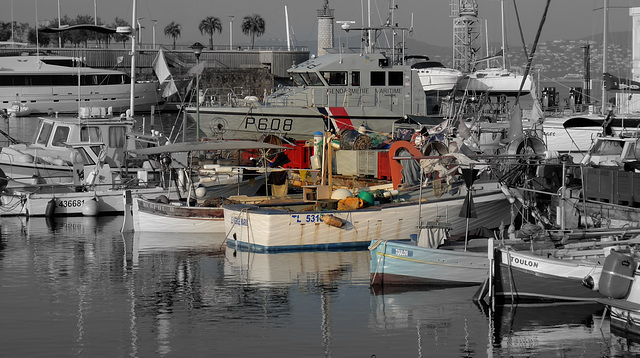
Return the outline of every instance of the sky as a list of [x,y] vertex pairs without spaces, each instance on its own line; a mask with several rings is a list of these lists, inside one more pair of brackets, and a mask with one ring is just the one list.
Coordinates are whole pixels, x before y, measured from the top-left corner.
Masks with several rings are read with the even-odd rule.
[[[286,44],[285,6],[287,8],[292,36],[300,46],[317,40],[317,9],[323,8],[324,0],[137,0],[137,14],[143,27],[141,36],[143,42],[151,43],[153,35],[153,20],[157,20],[156,31],[156,42],[169,46],[172,42],[171,38],[164,36],[163,28],[173,20],[182,26],[182,35],[177,40],[178,45],[188,46],[197,41],[208,45],[208,36],[199,34],[198,23],[207,16],[219,17],[223,25],[222,34],[216,33],[214,39],[216,45],[228,45],[232,34],[234,46],[249,44],[250,38],[242,33],[240,26],[243,16],[258,14],[265,20],[266,28],[265,34],[256,39],[256,46],[260,46],[261,39],[282,39],[282,45]],[[0,14],[0,21],[13,21],[35,24],[36,20],[52,20],[58,17],[58,2],[62,16],[93,15],[95,10],[103,23],[112,23],[116,16],[131,21],[133,0],[3,0],[3,10]],[[603,31],[603,0],[551,0],[547,17],[539,41],[588,38]],[[453,19],[450,15],[450,0],[392,0],[398,8],[394,14],[395,22],[402,27],[410,27],[413,16],[414,38],[429,44],[452,47]],[[329,0],[329,6],[335,10],[335,20],[340,21],[356,21],[355,27],[367,21],[366,9],[370,3],[372,24],[379,24],[388,17],[389,0]],[[532,45],[546,5],[546,0],[515,0],[522,25],[525,42]],[[479,17],[487,20],[487,31],[490,41],[501,41],[501,0],[476,0],[479,8]],[[640,0],[609,0],[609,22],[611,31],[631,30],[628,7],[640,7]],[[507,40],[511,44],[521,44],[512,0],[504,0]],[[235,16],[231,33],[229,15]],[[336,42],[342,31],[336,26]],[[11,1],[11,12],[7,6]],[[312,53],[317,49],[309,49]]]

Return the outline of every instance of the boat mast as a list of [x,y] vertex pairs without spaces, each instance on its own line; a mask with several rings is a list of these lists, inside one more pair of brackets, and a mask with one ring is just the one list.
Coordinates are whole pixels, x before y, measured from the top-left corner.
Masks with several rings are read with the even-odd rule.
[[287,5],[284,6],[285,18],[286,27],[287,41],[287,47],[288,51],[291,51],[291,44],[290,35],[289,20],[287,6]]
[[602,52],[602,73],[603,79],[602,83],[601,114],[603,115],[607,114],[605,112],[607,104],[607,91],[605,86],[604,75],[607,71],[606,63],[607,61],[607,44],[608,22],[608,0],[604,0],[603,9],[603,29]]
[[506,43],[505,39],[506,29],[505,21],[504,6],[504,0],[501,0],[501,29],[502,35],[501,33],[502,51],[502,68],[506,70]]
[[134,116],[134,95],[135,83],[136,45],[136,33],[138,30],[136,26],[134,26],[137,20],[136,8],[137,8],[136,0],[133,0],[132,11],[132,23],[131,39],[132,43],[131,58],[131,72],[130,76],[131,80],[130,93],[130,117],[133,118]]

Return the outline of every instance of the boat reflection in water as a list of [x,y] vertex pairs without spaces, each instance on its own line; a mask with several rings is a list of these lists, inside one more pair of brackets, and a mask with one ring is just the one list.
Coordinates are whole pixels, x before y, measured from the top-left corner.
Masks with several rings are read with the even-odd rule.
[[603,324],[602,318],[603,307],[593,302],[566,302],[564,303],[552,303],[497,306],[494,318],[494,353],[498,356],[530,356],[534,355],[570,356],[582,357],[591,356],[606,356],[605,352],[607,346],[608,324]]
[[[397,339],[398,344],[413,345],[415,354],[420,357],[450,355],[454,346],[458,356],[516,357],[549,356],[578,357],[595,357],[608,356],[609,347],[621,347],[620,338],[610,335],[608,321],[602,322],[603,307],[595,303],[559,303],[496,306],[493,313],[487,306],[474,303],[470,298],[478,287],[461,287],[426,290],[422,291],[407,287],[403,292],[399,286],[391,289],[377,290],[371,294],[371,323],[376,329],[388,331],[412,331]],[[407,335],[414,342],[406,342]],[[384,355],[376,352],[378,356]]]
[[602,305],[568,305],[498,306],[495,314],[471,301],[477,287],[448,288],[428,291],[369,291],[369,251],[321,252],[254,253],[226,248],[223,237],[210,234],[136,233],[126,237],[120,234],[123,216],[102,217],[4,218],[0,224],[0,316],[1,357],[87,356],[92,357],[130,356],[141,357],[210,356],[212,351],[221,356],[299,357],[306,356],[364,357],[539,356],[629,356],[640,352],[640,345],[630,338],[609,333],[608,318],[601,325]]
[[[478,287],[458,287],[422,290],[407,285],[403,291],[402,286],[378,286],[371,294],[370,303],[371,318],[370,324],[375,331],[395,331],[394,340],[408,351],[419,357],[454,356],[489,356],[492,348],[488,345],[489,323],[481,307],[475,304],[471,298]],[[375,351],[376,356],[388,356],[394,352],[390,346],[388,351]]]

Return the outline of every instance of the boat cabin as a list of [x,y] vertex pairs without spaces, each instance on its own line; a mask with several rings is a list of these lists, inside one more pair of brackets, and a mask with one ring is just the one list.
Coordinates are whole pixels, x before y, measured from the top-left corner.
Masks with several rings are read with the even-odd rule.
[[[72,164],[79,158],[97,157],[101,152],[104,142],[104,161],[114,168],[122,165],[124,161],[124,154],[127,149],[127,133],[132,131],[135,122],[131,119],[112,117],[102,110],[81,111],[81,118],[52,118],[42,117],[32,143],[20,151],[39,157],[47,156],[61,163]],[[84,150],[89,150],[91,153],[83,153],[80,157],[67,143],[87,143],[96,142],[95,146],[83,146]]]
[[394,64],[392,60],[383,53],[358,54],[354,53],[341,53],[312,58],[287,70],[293,81],[293,86],[281,88],[265,98],[265,104],[275,106],[313,106],[336,107],[378,106],[388,110],[402,111],[403,107],[406,113],[424,113],[424,95],[418,75],[411,71],[411,66]]

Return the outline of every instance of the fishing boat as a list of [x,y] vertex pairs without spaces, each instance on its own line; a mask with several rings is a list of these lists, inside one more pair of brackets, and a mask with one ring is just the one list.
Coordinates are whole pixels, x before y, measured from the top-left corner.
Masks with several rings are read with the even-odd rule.
[[[359,190],[356,200],[349,199],[356,195],[334,196],[334,192],[329,185],[309,186],[303,187],[303,202],[260,205],[233,204],[224,206],[225,227],[229,246],[260,251],[344,249],[364,249],[374,240],[405,240],[417,233],[422,222],[446,222],[450,224],[452,236],[481,226],[497,227],[505,216],[495,215],[509,210],[507,199],[500,187],[499,182],[490,180],[478,181],[473,188],[473,204],[469,204],[469,188],[461,178],[446,180],[453,173],[457,173],[458,166],[445,170],[446,174],[421,191],[421,184],[416,188],[409,187],[402,189],[402,165],[395,162],[401,160],[395,157],[400,150],[412,148],[410,143],[403,141],[396,141],[389,151],[389,159],[392,169],[392,186],[382,189]],[[458,214],[469,209],[469,205],[473,205],[478,218],[470,222]],[[414,146],[412,150],[422,155]]]
[[381,240],[372,240],[369,249],[371,253],[370,276],[370,285],[394,285],[466,286],[483,284],[488,274],[490,265],[487,253],[488,240],[494,239],[472,239],[473,244],[480,242],[481,251],[473,250],[465,244],[456,243],[446,239],[445,232],[449,227],[439,223],[432,223],[426,227],[422,228],[416,242]]
[[[264,174],[249,173],[248,168],[236,168],[235,175],[228,176],[234,173],[233,167],[227,167],[231,170],[224,170],[218,164],[217,169],[227,174],[227,181],[212,183],[211,176],[206,177],[208,187],[200,186],[200,182],[194,183],[194,177],[191,173],[194,169],[191,164],[187,164],[181,175],[181,192],[186,194],[178,200],[169,200],[170,190],[160,198],[161,192],[150,195],[130,193],[125,195],[130,196],[126,203],[131,207],[126,210],[123,230],[128,231],[196,233],[209,232],[223,232],[225,225],[221,205],[225,199],[234,195],[249,196],[255,195],[265,181]],[[191,159],[197,152],[281,149],[285,147],[268,143],[252,141],[229,140],[225,141],[208,141],[175,143],[162,146],[134,150],[133,153],[140,155],[157,155],[162,154],[166,156],[182,153],[186,153],[188,163],[193,163]],[[207,199],[220,199],[215,201]],[[210,197],[215,194],[215,198]]]
[[[78,113],[79,108],[78,100],[81,98],[83,107],[112,107],[115,111],[122,112],[129,108],[131,89],[131,78],[123,71],[87,67],[78,57],[47,55],[38,53],[21,56],[0,56],[0,107],[10,108],[16,100],[23,104],[27,103],[31,114]],[[164,102],[159,91],[159,82],[135,82],[135,105],[138,110],[148,111],[152,105],[158,105]],[[15,113],[24,115],[24,110]]]
[[[12,138],[13,143],[0,149],[0,168],[6,176],[11,179],[8,186],[27,186],[33,184],[50,184],[54,183],[79,184],[85,165],[106,164],[114,171],[111,175],[129,176],[137,171],[133,161],[127,162],[127,151],[142,145],[138,139],[146,135],[134,132],[135,120],[125,115],[115,116],[106,108],[82,108],[79,117],[41,117],[32,142],[28,143],[19,142]],[[156,144],[164,144],[167,138],[146,136]],[[143,161],[137,161],[138,169],[142,169]]]
[[595,284],[598,280],[602,267],[604,253],[602,249],[595,253],[580,253],[586,260],[548,257],[527,251],[517,251],[509,247],[497,247],[495,257],[495,271],[493,281],[493,296],[499,302],[542,302],[565,301],[595,301],[601,297]]

